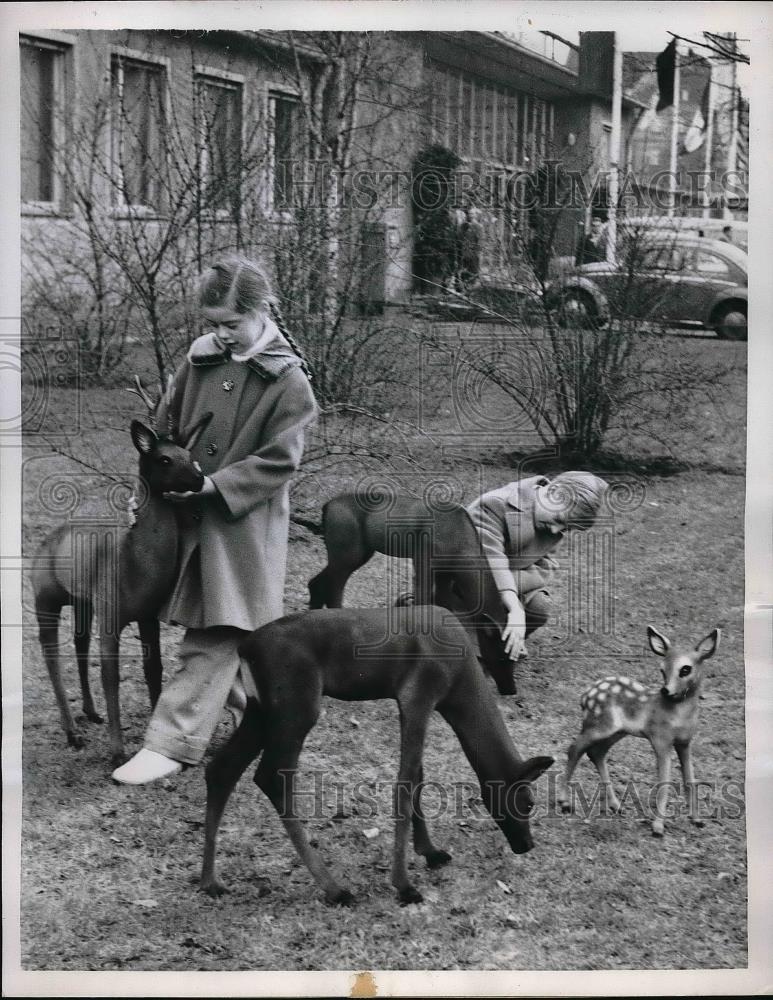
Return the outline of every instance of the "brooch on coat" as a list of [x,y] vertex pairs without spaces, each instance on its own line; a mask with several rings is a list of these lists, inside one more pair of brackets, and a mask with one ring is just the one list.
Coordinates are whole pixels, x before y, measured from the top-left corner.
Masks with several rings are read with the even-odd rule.
[[222,382],[222,387],[224,391],[229,392],[233,390],[235,383],[230,379]]

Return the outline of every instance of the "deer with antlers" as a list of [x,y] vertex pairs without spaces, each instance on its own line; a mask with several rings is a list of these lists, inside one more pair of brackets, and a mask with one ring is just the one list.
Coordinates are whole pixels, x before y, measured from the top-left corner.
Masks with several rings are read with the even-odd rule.
[[655,654],[663,658],[663,685],[656,691],[651,691],[637,681],[625,676],[612,676],[596,682],[582,695],[581,704],[584,714],[580,736],[569,746],[567,763],[557,800],[564,812],[570,812],[569,782],[581,757],[586,753],[595,766],[612,811],[620,812],[621,804],[612,787],[606,761],[607,752],[618,741],[629,735],[645,738],[650,742],[656,755],[658,784],[652,830],[653,836],[663,836],[671,770],[671,751],[675,748],[679,759],[692,823],[697,826],[704,825],[698,814],[697,792],[691,755],[691,742],[697,729],[700,691],[703,678],[703,663],[715,654],[720,642],[720,630],[716,628],[693,647],[674,645],[651,625],[647,629],[650,647]]
[[[71,605],[74,610],[74,640],[82,697],[85,720],[102,724],[103,720],[96,710],[89,683],[88,663],[92,621],[96,612],[100,635],[101,676],[107,709],[111,758],[114,767],[125,759],[120,720],[119,691],[119,640],[125,625],[137,621],[142,645],[143,667],[152,707],[161,693],[162,672],[157,615],[174,584],[179,544],[179,510],[163,499],[165,492],[200,490],[205,477],[189,453],[212,417],[208,413],[196,425],[182,432],[170,426],[164,435],[136,419],[131,422],[131,438],[139,454],[139,474],[145,493],[132,526],[116,535],[111,527],[90,526],[87,533],[80,533],[72,524],[62,524],[48,534],[34,558],[31,574],[40,642],[69,746],[80,750],[85,744],[84,734],[74,720],[62,680],[59,656],[59,623],[62,606]],[[156,405],[137,379],[134,391],[154,414]]]

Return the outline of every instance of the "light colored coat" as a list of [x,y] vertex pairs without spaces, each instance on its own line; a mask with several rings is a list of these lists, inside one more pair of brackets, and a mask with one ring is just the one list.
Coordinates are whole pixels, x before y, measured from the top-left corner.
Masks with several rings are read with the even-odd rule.
[[548,485],[549,480],[541,475],[510,483],[484,494],[466,508],[478,532],[500,593],[509,590],[522,597],[545,587],[553,570],[559,566],[549,554],[559,545],[564,533],[554,534],[543,530],[537,531],[534,520],[536,487]]
[[302,458],[304,429],[316,415],[316,405],[308,380],[296,356],[278,331],[264,352],[245,362],[234,362],[211,333],[196,339],[157,415],[157,427],[164,431],[168,415],[182,430],[191,426],[210,410],[214,416],[191,453],[214,483],[219,495],[187,503],[183,518],[181,555],[175,587],[160,617],[192,629],[226,625],[250,631],[282,615],[289,515],[288,485]]

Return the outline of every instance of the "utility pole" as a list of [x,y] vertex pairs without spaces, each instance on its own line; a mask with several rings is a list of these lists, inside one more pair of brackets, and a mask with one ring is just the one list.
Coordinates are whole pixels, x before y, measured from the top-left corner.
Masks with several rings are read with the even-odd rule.
[[[727,149],[726,170],[728,174],[735,173],[737,164],[738,101],[737,82],[737,65],[734,58],[731,67],[731,96],[730,135]],[[732,213],[727,204],[726,197],[723,190],[723,218],[732,219]],[[731,38],[731,48],[734,55],[736,51],[736,33],[733,32]],[[733,177],[733,185],[735,182],[735,177]]]
[[675,215],[677,183],[677,160],[680,105],[681,93],[679,51],[679,42],[675,38],[674,61],[674,98],[672,108],[672,122],[669,175],[669,204],[667,214],[669,218]]
[[707,120],[705,127],[704,173],[706,174],[706,182],[703,188],[703,203],[702,218],[710,218],[711,203],[713,186],[713,179],[711,175],[713,146],[714,99],[713,72],[714,66],[713,59],[709,55],[709,71],[707,105]]
[[613,46],[612,128],[610,137],[609,160],[609,184],[608,191],[609,201],[606,248],[607,260],[614,264],[616,260],[617,232],[617,220],[622,122],[622,103],[623,53],[617,32],[615,32]]

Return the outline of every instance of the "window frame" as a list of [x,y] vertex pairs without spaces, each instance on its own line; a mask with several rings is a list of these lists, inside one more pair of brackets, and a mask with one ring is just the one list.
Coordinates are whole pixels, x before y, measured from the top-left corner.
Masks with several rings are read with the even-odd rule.
[[[239,156],[240,164],[245,150],[245,127],[244,102],[246,79],[244,75],[227,70],[197,63],[194,67],[193,81],[194,91],[201,84],[214,84],[227,89],[232,89],[238,92],[238,126]],[[201,209],[204,218],[233,222],[238,221],[243,212],[242,181],[241,175],[238,180],[237,207]],[[199,127],[199,133],[197,137],[199,162],[199,173],[203,190],[207,187],[207,176],[204,162],[208,152],[206,148],[206,138]],[[197,92],[194,99],[199,100]]]
[[[171,61],[169,57],[158,55],[142,50],[137,50],[113,44],[108,50],[108,77],[111,89],[109,105],[108,153],[110,158],[111,170],[122,170],[120,162],[116,162],[114,157],[115,115],[115,107],[113,91],[113,67],[116,60],[121,71],[119,93],[123,93],[123,66],[125,62],[154,67],[161,71],[161,106],[165,125],[170,119]],[[165,197],[162,191],[159,200],[159,205],[155,206],[140,202],[130,204],[124,200],[125,182],[122,177],[111,176],[111,185],[113,197],[118,199],[112,206],[112,215],[117,218],[139,217],[148,219],[163,218]],[[166,155],[162,126],[161,136],[163,155]]]
[[52,138],[51,177],[52,199],[48,201],[34,199],[29,201],[20,196],[21,211],[23,215],[38,216],[57,216],[67,214],[67,185],[62,171],[69,131],[68,92],[71,85],[71,63],[74,39],[70,36],[60,32],[46,31],[42,32],[19,32],[20,69],[20,85],[22,81],[21,70],[21,48],[25,46],[53,51],[57,57],[53,63],[53,83],[55,108],[52,114]]
[[[292,204],[285,206],[276,206],[275,199],[276,155],[275,110],[273,103],[276,99],[285,100],[297,104],[302,114],[301,101],[301,95],[298,90],[284,83],[275,83],[269,80],[266,84],[265,97],[267,153],[267,172],[265,188],[265,205],[267,212],[280,221],[290,221],[294,213]],[[307,152],[304,141],[302,153],[304,160]]]

